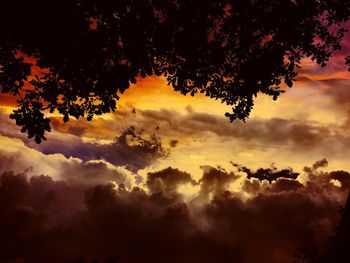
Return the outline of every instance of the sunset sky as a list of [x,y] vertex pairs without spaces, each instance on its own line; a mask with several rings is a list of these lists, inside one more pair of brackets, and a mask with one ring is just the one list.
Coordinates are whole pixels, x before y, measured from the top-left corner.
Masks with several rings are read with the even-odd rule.
[[[213,256],[220,263],[227,255],[243,263],[262,262],[292,262],[300,246],[323,251],[340,218],[339,208],[344,206],[350,187],[350,74],[343,58],[350,54],[350,36],[348,32],[342,43],[344,48],[335,54],[324,69],[309,59],[303,59],[297,80],[292,88],[283,87],[287,91],[275,101],[264,95],[257,95],[253,111],[245,123],[238,120],[232,123],[223,115],[232,108],[198,93],[192,97],[178,93],[168,86],[165,78],[157,77],[140,78],[119,98],[117,111],[96,117],[92,121],[71,119],[66,124],[57,113],[50,114],[52,130],[40,145],[26,136],[8,115],[16,108],[16,98],[0,93],[0,208],[7,209],[7,201],[18,210],[4,219],[0,215],[0,222],[15,223],[13,229],[1,231],[13,239],[6,244],[8,260],[0,263],[21,263],[42,262],[46,255],[54,255],[57,261],[82,256],[90,260],[95,258],[104,259],[114,250],[121,263],[135,262],[143,256],[155,255],[154,263],[172,254],[174,260],[169,262],[197,262],[199,254],[202,261]],[[286,176],[277,180],[262,180],[256,171],[260,168],[270,168],[266,173],[273,176],[280,172]],[[26,243],[29,239],[34,248],[26,249]],[[39,245],[43,253],[34,252]],[[72,235],[68,242],[64,235]],[[262,257],[266,261],[255,261]]]
[[[347,98],[349,94],[350,73],[343,62],[345,56],[350,50],[350,42],[345,38],[343,51],[336,54],[324,69],[307,59],[302,60],[302,68],[293,89],[285,88],[286,92],[276,101],[265,95],[258,95],[250,118],[244,123],[238,120],[232,123],[224,116],[224,112],[231,112],[231,107],[199,94],[192,96],[185,96],[172,90],[164,78],[156,77],[139,78],[137,83],[121,95],[116,112],[96,117],[91,123],[83,119],[78,120],[72,119],[65,125],[59,115],[53,115],[53,130],[48,136],[48,141],[36,145],[34,141],[25,139],[25,137],[8,117],[16,103],[14,98],[2,95],[0,108],[2,121],[7,124],[1,126],[2,141],[10,147],[19,143],[15,138],[20,138],[25,141],[25,146],[47,154],[62,154],[67,157],[84,154],[78,150],[88,144],[91,148],[111,145],[124,129],[133,126],[138,130],[143,131],[145,137],[155,133],[161,140],[165,148],[169,148],[170,154],[139,170],[138,175],[170,166],[191,172],[195,177],[200,177],[202,165],[220,166],[231,170],[231,161],[255,168],[270,166],[272,163],[279,167],[292,167],[300,172],[304,166],[324,157],[329,161],[328,169],[350,169],[347,157],[349,153],[350,105]],[[99,160],[98,156],[89,152],[91,160]],[[177,140],[175,147],[168,146],[171,140]],[[45,169],[39,172],[46,174]]]

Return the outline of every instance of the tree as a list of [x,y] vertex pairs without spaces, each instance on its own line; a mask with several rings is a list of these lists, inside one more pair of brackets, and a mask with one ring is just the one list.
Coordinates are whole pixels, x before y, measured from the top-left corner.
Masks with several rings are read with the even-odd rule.
[[[50,119],[43,113],[58,111],[66,122],[71,116],[76,118],[85,117],[90,121],[94,116],[116,110],[119,97],[139,76],[143,78],[150,75],[165,76],[172,87],[181,93],[194,95],[199,92],[233,106],[233,112],[225,114],[231,121],[248,117],[258,93],[264,93],[276,99],[282,92],[281,82],[292,87],[303,57],[310,57],[320,65],[325,66],[333,51],[341,48],[340,42],[344,35],[343,23],[349,20],[350,2],[341,0],[123,0],[59,0],[49,1],[39,0],[27,1],[13,0],[0,3],[0,92],[18,96],[18,108],[10,117],[30,136],[40,143],[46,131],[50,131]],[[34,57],[36,65],[43,70],[43,74],[33,76],[30,65],[20,54]]]

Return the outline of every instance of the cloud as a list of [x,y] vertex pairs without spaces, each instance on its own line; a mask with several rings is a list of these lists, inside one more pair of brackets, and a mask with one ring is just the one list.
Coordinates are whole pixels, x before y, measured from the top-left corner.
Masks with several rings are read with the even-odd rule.
[[[170,150],[164,147],[159,137],[154,133],[146,134],[132,126],[119,130],[115,130],[113,140],[108,140],[103,144],[97,138],[88,140],[80,137],[81,133],[76,134],[76,130],[81,128],[82,131],[85,127],[79,122],[74,123],[80,127],[76,129],[74,125],[70,126],[66,133],[58,129],[48,135],[48,140],[40,144],[36,144],[33,140],[27,139],[25,134],[19,133],[18,128],[13,122],[9,120],[5,113],[0,111],[0,120],[6,124],[2,126],[7,128],[0,128],[0,134],[8,137],[19,138],[28,146],[45,154],[63,154],[66,158],[73,157],[78,158],[86,162],[90,160],[104,160],[116,166],[124,166],[128,169],[134,172],[138,170],[142,169],[155,163],[159,159],[169,156]],[[170,147],[176,147],[176,140],[170,142]],[[54,117],[53,121],[57,121]]]
[[340,72],[337,74],[329,76],[317,77],[311,75],[303,76],[301,80],[306,83],[310,87],[315,87],[321,92],[319,93],[331,99],[331,103],[332,109],[329,110],[335,110],[338,115],[338,125],[344,128],[349,129],[350,125],[350,103],[348,99],[350,95],[350,90],[349,86],[350,82],[350,72]]
[[[292,262],[299,247],[307,247],[321,252],[326,250],[329,235],[334,232],[334,228],[339,222],[339,207],[343,205],[349,189],[350,174],[344,171],[323,172],[318,164],[326,162],[322,160],[305,170],[305,181],[301,182],[289,176],[292,171],[285,169],[273,169],[273,173],[281,173],[273,182],[263,178],[248,177],[247,173],[234,167],[233,171],[207,166],[202,167],[203,175],[196,182],[189,173],[173,168],[169,168],[148,174],[144,183],[130,187],[112,180],[114,168],[109,164],[98,162],[87,165],[74,159],[68,159],[60,155],[48,156],[26,149],[24,145],[17,141],[17,149],[7,149],[8,156],[16,156],[17,167],[25,167],[29,150],[33,164],[39,164],[53,157],[61,166],[61,171],[56,173],[55,178],[42,175],[33,175],[34,171],[40,170],[34,165],[32,170],[21,172],[6,171],[0,177],[0,246],[3,252],[0,256],[0,262],[71,262],[83,256],[89,263],[94,259],[102,260],[113,257],[117,262],[133,263],[138,262],[240,262],[244,263],[257,262]],[[188,184],[197,187],[198,192],[190,199],[186,199],[186,192],[180,192],[180,186]],[[339,180],[341,187],[334,185],[331,180]],[[17,168],[9,165],[5,170],[1,164],[2,171]],[[238,183],[238,189],[232,191],[232,184]],[[248,168],[251,174],[258,172]]]
[[[261,181],[266,180],[271,183],[272,181],[276,181],[281,178],[293,179],[297,179],[299,175],[299,173],[294,172],[291,168],[280,170],[279,171],[276,167],[268,168],[259,168],[258,170],[254,171],[253,171],[247,167],[238,164],[232,163],[233,166],[238,168],[238,170],[247,174],[248,179],[252,178],[256,178]],[[327,162],[325,159],[324,160]]]
[[3,146],[0,150],[0,173],[8,171],[13,171],[16,173],[21,173],[25,171],[30,176],[36,174],[48,175],[57,180],[63,180],[73,184],[88,184],[88,185],[100,183],[113,182],[117,184],[123,183],[129,187],[132,187],[135,183],[135,174],[123,167],[115,166],[103,160],[92,160],[85,162],[78,158],[67,158],[61,154],[52,154],[46,155],[34,149],[29,148],[20,140],[0,136],[1,145]]
[[[341,124],[323,124],[306,120],[273,118],[268,119],[252,118],[245,123],[239,122],[230,123],[225,117],[203,112],[197,112],[192,109],[182,113],[172,110],[161,109],[157,110],[138,110],[134,112],[123,109],[106,118],[98,118],[92,122],[71,120],[68,124],[62,124],[59,119],[53,118],[55,130],[48,135],[48,140],[38,145],[22,137],[28,147],[34,148],[46,154],[60,153],[67,157],[76,157],[85,161],[103,159],[117,166],[125,166],[130,170],[134,172],[156,164],[168,157],[169,153],[178,153],[185,145],[194,147],[197,142],[201,142],[204,150],[211,143],[216,143],[218,147],[226,147],[222,153],[228,152],[226,142],[239,149],[277,154],[281,151],[292,154],[300,159],[317,158],[322,156],[342,158],[339,154],[349,152],[350,137],[344,133]],[[125,141],[119,141],[115,138],[129,129],[124,127],[134,127],[135,131],[142,133],[142,144],[131,144]],[[13,123],[9,130],[4,129],[0,131],[5,136],[18,137]]]
[[266,119],[252,118],[245,123],[239,122],[230,123],[225,117],[205,113],[190,111],[184,114],[169,110],[162,109],[157,111],[153,110],[138,111],[139,115],[137,122],[138,127],[145,130],[149,127],[159,127],[159,134],[165,136],[177,138],[185,137],[194,138],[206,137],[210,134],[223,138],[235,139],[239,141],[244,142],[247,146],[259,143],[263,145],[278,146],[284,145],[296,150],[303,151],[317,148],[322,144],[327,144],[327,149],[332,148],[332,140],[344,140],[344,138],[335,134],[333,130],[336,127],[331,127],[314,122],[306,122],[302,120],[291,120],[276,118]]
[[193,185],[197,183],[192,179],[190,174],[179,170],[169,167],[160,171],[148,173],[146,183],[147,188],[149,189],[152,194],[161,193],[169,194],[173,194],[177,192],[178,186],[182,184],[191,184]]
[[[135,113],[124,111],[120,111],[112,115],[113,120],[109,120],[97,119],[92,122],[80,121],[72,121],[64,125],[57,119],[53,118],[56,129],[53,133],[59,131],[66,132],[57,136],[49,136],[48,141],[36,146],[33,142],[25,142],[29,145],[46,153],[52,153],[54,149],[67,152],[65,155],[77,156],[78,152],[83,152],[87,155],[78,157],[89,158],[89,155],[103,155],[104,152],[115,152],[118,158],[122,158],[127,150],[123,148],[119,149],[115,143],[104,144],[85,142],[78,136],[85,138],[86,134],[85,130],[89,130],[91,136],[98,140],[103,134],[110,139],[110,135],[113,134],[112,141],[121,132],[122,128],[115,125],[122,118],[126,127],[134,127],[143,132],[145,136],[153,134],[156,128],[157,135],[161,138],[169,138],[171,148],[180,143],[182,138],[192,138],[197,139],[213,135],[223,138],[229,138],[244,142],[248,145],[253,145],[257,143],[279,146],[284,145],[300,151],[312,149],[317,147],[321,144],[327,144],[332,147],[331,140],[342,140],[346,139],[334,132],[335,127],[331,127],[314,122],[306,122],[302,120],[290,120],[278,118],[265,119],[257,118],[249,119],[246,123],[238,122],[230,123],[225,117],[202,112],[188,111],[185,115],[172,110],[162,109],[159,110],[139,110]],[[57,145],[62,143],[62,136],[70,142],[63,147],[57,147]],[[5,135],[10,136],[9,132],[0,131]],[[101,127],[102,131],[97,131]],[[111,154],[105,154],[107,157]]]
[[348,99],[350,95],[350,90],[349,86],[350,80],[348,79],[330,79],[328,80],[324,80],[323,79],[322,84],[328,87],[324,92],[333,99],[335,107],[337,110],[345,114],[346,119],[344,125],[346,129],[350,128],[350,103]]
[[232,172],[228,172],[223,169],[219,168],[215,168],[210,166],[202,166],[203,174],[202,178],[199,180],[200,184],[200,193],[199,197],[203,200],[203,199],[208,202],[211,198],[213,196],[229,190],[231,184],[237,180],[240,177]]

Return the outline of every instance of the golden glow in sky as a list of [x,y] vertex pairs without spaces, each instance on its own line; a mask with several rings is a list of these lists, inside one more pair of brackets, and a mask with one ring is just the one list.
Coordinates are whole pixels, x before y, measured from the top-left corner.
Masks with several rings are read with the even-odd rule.
[[[292,167],[300,170],[306,165],[322,158],[329,159],[329,168],[348,169],[350,167],[344,155],[348,142],[346,123],[349,117],[348,105],[338,107],[338,90],[333,83],[339,81],[350,83],[349,79],[350,75],[345,68],[325,71],[309,61],[304,62],[305,70],[301,71],[293,88],[289,89],[285,87],[286,92],[276,101],[262,94],[256,98],[254,107],[250,117],[245,123],[238,121],[231,123],[224,116],[224,112],[230,112],[231,107],[200,94],[185,96],[169,87],[165,78],[155,77],[139,78],[137,84],[131,86],[119,99],[117,112],[96,117],[91,123],[84,120],[71,120],[64,125],[59,116],[53,118],[54,130],[49,136],[49,140],[39,147],[31,144],[33,148],[45,148],[45,144],[50,145],[50,140],[61,140],[63,153],[66,147],[64,141],[80,137],[81,143],[94,143],[100,145],[108,145],[113,143],[123,129],[133,126],[147,137],[155,132],[170,153],[165,157],[158,160],[152,165],[140,170],[139,174],[144,176],[147,172],[171,166],[188,171],[198,178],[202,173],[200,165],[220,166],[229,170],[232,168],[231,162],[239,163],[252,167],[268,167],[273,163],[281,167]],[[1,110],[3,115],[8,115],[14,107],[14,99],[2,95],[1,100]],[[176,140],[176,147],[167,146],[171,140]],[[16,133],[16,128],[12,127],[11,130]],[[61,153],[61,149],[56,149],[57,153]]]

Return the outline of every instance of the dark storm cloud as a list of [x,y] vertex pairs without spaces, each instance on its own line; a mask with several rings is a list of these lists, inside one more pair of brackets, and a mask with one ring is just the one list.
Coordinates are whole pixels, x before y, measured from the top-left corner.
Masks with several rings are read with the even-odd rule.
[[[296,253],[298,247],[306,247],[320,251],[325,248],[325,238],[332,229],[335,219],[333,213],[337,214],[336,204],[334,203],[332,208],[322,205],[317,207],[309,196],[293,191],[272,195],[262,194],[245,202],[230,193],[225,193],[216,197],[206,208],[206,210],[212,230],[217,239],[227,243],[234,247],[240,247],[240,251],[245,257],[244,262],[292,262],[293,252]],[[242,243],[247,245],[240,246]]]
[[[137,262],[223,262],[262,263],[293,262],[294,254],[299,247],[306,247],[321,252],[325,250],[328,240],[339,220],[339,207],[344,204],[345,197],[349,189],[349,173],[344,171],[324,172],[312,167],[307,169],[307,182],[303,184],[291,178],[278,178],[270,183],[266,180],[260,181],[256,178],[244,179],[241,186],[242,191],[233,193],[228,190],[228,185],[242,178],[242,173],[226,172],[223,168],[203,167],[203,176],[198,182],[194,181],[190,174],[171,168],[148,174],[145,191],[137,186],[128,191],[123,184],[116,185],[107,183],[86,184],[70,183],[66,181],[55,181],[46,176],[35,176],[28,179],[26,174],[3,173],[0,179],[0,246],[3,251],[0,255],[0,262],[63,262],[73,262],[80,257],[85,257],[89,263],[94,259],[114,258],[118,262],[132,263]],[[181,184],[189,184],[199,186],[198,197],[189,202],[185,201],[177,190]],[[331,183],[333,178],[340,181],[343,187],[338,187]],[[200,198],[212,194],[212,199]]]
[[[172,202],[165,204],[155,195],[149,196],[142,190],[136,188],[130,192],[122,191],[115,191],[112,185],[97,185],[88,189],[74,188],[76,194],[84,197],[82,202],[79,198],[71,199],[73,209],[58,206],[62,201],[60,197],[66,197],[70,189],[49,188],[44,180],[39,188],[34,188],[32,181],[25,181],[22,175],[5,175],[1,179],[0,193],[1,199],[1,229],[0,244],[3,250],[0,261],[22,258],[26,262],[72,262],[81,256],[91,259],[98,258],[114,257],[123,262],[199,262],[210,262],[215,258],[222,261],[225,257],[237,258],[235,251],[230,246],[224,247],[216,240],[198,230],[190,218],[188,206],[181,202]],[[53,222],[48,220],[55,215],[56,206],[69,216]],[[39,182],[44,178],[34,178]],[[80,209],[80,205],[84,205],[84,209]],[[19,194],[15,193],[20,190]]]

